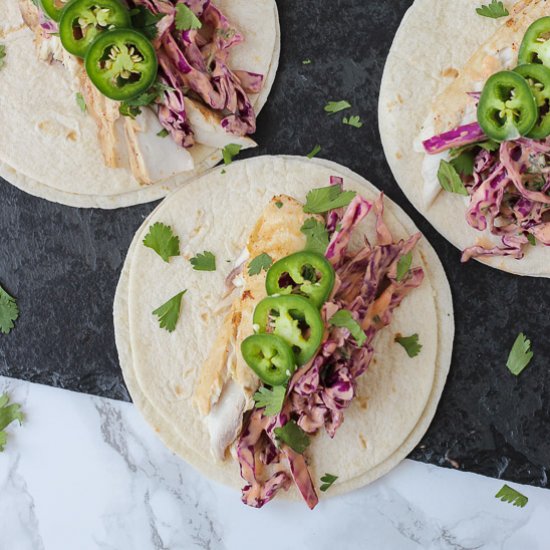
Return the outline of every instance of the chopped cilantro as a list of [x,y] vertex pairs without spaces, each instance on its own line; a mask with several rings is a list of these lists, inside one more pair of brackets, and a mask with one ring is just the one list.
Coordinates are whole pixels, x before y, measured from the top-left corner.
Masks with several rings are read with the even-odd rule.
[[156,315],[159,319],[160,328],[166,329],[169,332],[173,332],[175,329],[180,315],[182,299],[187,290],[186,289],[173,297],[160,307],[153,311],[153,315]]
[[507,363],[507,367],[511,373],[517,376],[526,368],[531,361],[534,355],[531,349],[531,341],[527,339],[523,333],[520,333],[516,339],[509,355]]
[[305,249],[314,252],[324,255],[329,244],[329,239],[328,232],[324,223],[313,218],[308,218],[301,227],[300,231],[305,235],[307,240]]
[[345,328],[350,332],[359,347],[362,347],[365,343],[367,338],[365,333],[361,326],[354,318],[350,311],[343,309],[337,312],[329,319],[329,323],[333,326]]
[[405,350],[407,354],[410,358],[414,358],[421,352],[422,346],[419,342],[419,338],[418,334],[414,334],[408,337],[396,336],[395,338],[395,342],[401,345]]
[[174,235],[172,229],[168,226],[159,222],[158,222],[151,226],[148,233],[142,243],[147,247],[153,249],[167,263],[171,257],[180,256],[179,237]]
[[340,101],[330,101],[326,104],[324,108],[325,112],[330,114],[334,114],[350,108],[351,108],[351,104],[348,101],[342,100]]
[[286,444],[297,453],[302,454],[306,450],[310,443],[310,439],[306,433],[299,427],[295,421],[291,420],[282,427],[274,429],[275,436],[278,441]]
[[249,263],[249,267],[248,272],[250,276],[254,276],[260,274],[262,270],[266,271],[270,268],[273,263],[273,259],[267,253],[262,253],[255,258]]
[[315,214],[324,213],[334,209],[348,206],[356,195],[355,191],[344,191],[337,184],[322,188],[314,189],[307,194],[306,200],[306,204],[303,209],[305,213],[313,213]]
[[193,265],[193,269],[197,271],[216,271],[216,259],[213,253],[205,250],[202,254],[198,254],[194,257],[190,259],[190,263]]
[[283,386],[274,386],[272,390],[262,386],[254,395],[254,400],[257,408],[265,408],[265,415],[270,416],[275,416],[281,412],[286,393],[286,388]]
[[9,334],[14,327],[14,322],[19,318],[19,310],[15,298],[11,297],[0,285],[0,332],[4,334]]

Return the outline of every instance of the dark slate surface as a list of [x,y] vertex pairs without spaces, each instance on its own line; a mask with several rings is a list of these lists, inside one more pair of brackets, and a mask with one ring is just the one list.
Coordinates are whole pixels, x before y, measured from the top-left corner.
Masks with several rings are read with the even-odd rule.
[[[435,420],[419,448],[412,453],[414,459],[546,487],[550,463],[550,390],[548,318],[549,281],[517,278],[474,263],[461,266],[459,252],[446,242],[414,211],[394,181],[384,158],[377,127],[377,97],[384,62],[393,36],[410,0],[314,2],[306,0],[279,0],[283,36],[280,72],[269,104],[259,119],[258,141],[263,145],[256,153],[307,153],[318,143],[324,147],[321,156],[337,161],[364,175],[405,208],[438,251],[447,271],[454,294],[457,330],[451,374]],[[125,253],[134,233],[154,204],[114,211],[79,210],[52,204],[22,193],[5,182],[0,182],[0,280],[18,299],[22,314],[16,328],[9,336],[0,336],[0,374],[122,400],[129,400],[117,363],[111,314],[113,296]],[[535,356],[531,366],[517,379],[505,369],[507,353],[520,330],[532,337]],[[322,110],[326,100],[348,99],[353,105],[352,114],[360,114],[366,123],[361,130],[342,125],[338,114],[329,118]],[[313,60],[310,65],[302,65],[304,58]]]

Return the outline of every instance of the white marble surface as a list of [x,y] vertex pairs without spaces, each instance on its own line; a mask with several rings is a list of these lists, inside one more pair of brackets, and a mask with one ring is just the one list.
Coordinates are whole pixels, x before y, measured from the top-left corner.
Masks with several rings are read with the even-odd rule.
[[273,502],[260,511],[245,508],[236,492],[207,481],[163,447],[132,405],[91,397],[0,377],[0,392],[9,391],[14,401],[21,403],[27,418],[23,427],[10,426],[7,451],[0,455],[0,550],[174,550],[193,549],[284,550],[289,549],[458,550],[474,549],[545,550],[549,548],[550,491],[514,486],[530,498],[526,508],[519,509],[493,498],[503,482],[407,461],[383,479],[368,487],[321,503],[313,513],[300,503]]

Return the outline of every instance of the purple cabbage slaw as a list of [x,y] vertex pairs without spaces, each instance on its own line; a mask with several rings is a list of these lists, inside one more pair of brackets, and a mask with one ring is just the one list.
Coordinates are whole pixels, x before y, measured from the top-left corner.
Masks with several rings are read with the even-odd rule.
[[524,138],[503,142],[492,151],[477,146],[480,142],[488,140],[477,123],[472,123],[432,138],[423,143],[427,154],[434,154],[450,149],[471,145],[475,152],[473,174],[460,176],[470,198],[466,219],[469,225],[480,232],[489,229],[491,234],[501,237],[502,246],[484,246],[480,244],[464,249],[462,256],[462,262],[484,256],[509,256],[518,260],[524,257],[526,247],[537,242],[550,247],[550,138],[539,140]]
[[[141,6],[156,15],[164,15],[156,24],[157,36],[153,41],[159,61],[159,82],[168,87],[157,101],[159,121],[181,147],[192,147],[195,143],[192,129],[188,123],[184,100],[185,96],[197,100],[222,116],[221,126],[230,134],[240,137],[254,133],[256,129],[256,115],[248,94],[260,93],[264,80],[263,75],[242,70],[231,70],[227,64],[231,48],[243,42],[244,38],[215,5],[209,0],[127,0],[126,4],[131,9]],[[203,25],[199,30],[178,31],[175,26],[176,6],[183,3],[194,12]],[[57,24],[47,19],[40,10],[40,25],[47,35],[57,33]]]
[[[273,430],[294,419],[307,434],[314,435],[324,428],[332,439],[344,420],[344,412],[351,404],[356,394],[357,380],[367,369],[374,355],[372,343],[377,332],[391,323],[394,310],[399,306],[406,295],[422,283],[425,274],[421,268],[412,268],[404,278],[397,282],[397,265],[400,259],[414,249],[421,236],[418,232],[405,241],[395,242],[383,219],[383,193],[376,201],[372,203],[357,195],[346,209],[333,210],[327,214],[326,223],[331,239],[325,254],[336,270],[336,285],[331,297],[321,310],[326,327],[325,335],[321,348],[313,359],[297,371],[292,377],[281,413],[274,417],[264,416],[263,409],[254,409],[245,424],[237,445],[237,454],[242,476],[246,483],[241,494],[244,504],[259,508],[271,500],[280,489],[288,490],[293,480],[310,509],[316,506],[318,498],[304,457],[283,444],[278,446]],[[364,247],[357,251],[350,251],[349,246],[352,233],[372,209],[376,217],[377,245],[372,245],[365,239]],[[359,347],[348,330],[329,325],[328,320],[340,309],[348,309],[367,335],[365,345]],[[331,184],[343,186],[342,178],[331,178]]]

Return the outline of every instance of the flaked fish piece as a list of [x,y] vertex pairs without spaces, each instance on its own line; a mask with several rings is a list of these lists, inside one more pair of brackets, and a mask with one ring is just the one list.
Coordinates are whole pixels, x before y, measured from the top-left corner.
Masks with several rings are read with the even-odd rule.
[[[204,419],[211,439],[211,451],[215,458],[222,461],[226,456],[227,450],[237,437],[242,429],[243,414],[254,406],[253,396],[260,384],[260,380],[243,359],[240,350],[241,342],[254,332],[252,319],[255,307],[267,294],[265,288],[265,270],[257,275],[250,275],[245,265],[242,276],[244,283],[241,294],[234,301],[209,356],[202,367],[194,390],[193,402]],[[268,254],[274,262],[296,252],[304,249],[307,240],[300,230],[307,218],[317,217],[303,213],[303,205],[292,197],[281,195],[273,198],[263,212],[251,233],[246,246],[248,257],[252,259],[263,253]]]

